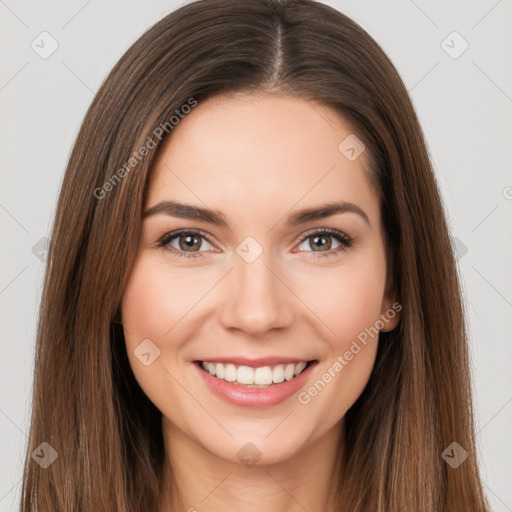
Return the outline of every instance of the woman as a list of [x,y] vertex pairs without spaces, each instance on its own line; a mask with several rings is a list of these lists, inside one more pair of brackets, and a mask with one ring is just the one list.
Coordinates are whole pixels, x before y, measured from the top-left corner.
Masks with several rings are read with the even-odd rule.
[[457,273],[441,200],[418,119],[398,73],[375,41],[353,21],[330,7],[310,0],[199,1],[178,8],[145,33],[118,62],[95,97],[78,135],[62,185],[48,257],[37,343],[32,423],[23,484],[22,510],[57,511],[297,510],[320,511],[488,511],[476,461],[466,333]]

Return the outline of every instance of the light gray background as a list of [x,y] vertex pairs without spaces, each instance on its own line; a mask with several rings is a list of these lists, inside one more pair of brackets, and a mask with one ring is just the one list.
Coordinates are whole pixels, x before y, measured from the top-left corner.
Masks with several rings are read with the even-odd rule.
[[[375,38],[393,61],[409,90],[422,123],[449,216],[450,230],[458,251],[460,274],[466,295],[475,396],[478,448],[486,492],[496,512],[512,511],[512,345],[510,336],[512,320],[512,115],[512,0],[453,1],[397,0],[382,2],[366,0],[340,0],[325,2],[353,18]],[[59,189],[69,153],[85,111],[107,73],[134,40],[155,22],[182,3],[159,0],[101,0],[70,1],[0,0],[0,179],[0,227],[1,231],[0,276],[1,345],[0,370],[0,512],[16,511],[21,489],[22,456],[26,445],[29,421],[36,321],[45,265],[37,255],[38,241],[49,235]],[[60,46],[45,60],[31,48],[31,43],[42,45],[39,33],[47,30]],[[470,47],[455,59],[464,42],[451,32],[457,31]]]

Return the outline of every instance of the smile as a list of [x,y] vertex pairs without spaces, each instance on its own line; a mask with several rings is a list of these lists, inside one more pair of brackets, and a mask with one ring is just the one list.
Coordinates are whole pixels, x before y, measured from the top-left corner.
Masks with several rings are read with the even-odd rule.
[[250,366],[208,362],[203,360],[201,363],[202,368],[216,378],[239,385],[250,387],[255,387],[264,388],[287,381],[291,380],[302,373],[309,362],[300,362],[296,364],[291,363],[287,364],[280,364],[273,366],[263,366],[254,368]]
[[[229,362],[195,360],[193,367],[197,368],[198,376],[206,385],[206,389],[225,401],[233,405],[252,408],[263,408],[272,406],[283,402],[299,392],[306,384],[318,360],[303,361],[299,360],[280,362],[274,358],[258,362],[239,359],[235,361]],[[247,364],[233,364],[237,362]]]

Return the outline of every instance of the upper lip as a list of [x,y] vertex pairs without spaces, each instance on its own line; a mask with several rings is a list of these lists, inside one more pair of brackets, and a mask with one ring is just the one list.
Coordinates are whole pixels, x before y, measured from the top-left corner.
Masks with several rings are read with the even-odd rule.
[[271,356],[262,358],[252,359],[244,357],[214,357],[210,358],[206,357],[203,359],[199,359],[196,361],[215,363],[232,364],[236,366],[246,366],[254,368],[268,366],[275,366],[281,364],[285,365],[291,363],[295,364],[312,361],[312,359],[305,359],[282,356]]

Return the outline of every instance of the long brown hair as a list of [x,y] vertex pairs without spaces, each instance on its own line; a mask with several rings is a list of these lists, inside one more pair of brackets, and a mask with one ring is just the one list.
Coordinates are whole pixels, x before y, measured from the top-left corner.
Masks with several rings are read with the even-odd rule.
[[[350,123],[370,154],[373,180],[380,194],[389,265],[403,310],[400,324],[392,332],[381,332],[375,368],[363,393],[347,413],[343,477],[337,478],[334,500],[339,510],[355,512],[419,512],[488,511],[477,466],[466,328],[456,266],[442,204],[420,124],[400,76],[381,48],[360,26],[336,10],[313,0],[200,0],[182,6],[157,23],[129,48],[102,84],[85,117],[69,159],[58,202],[49,251],[38,325],[30,435],[25,463],[21,505],[22,512],[114,511],[125,512],[157,510],[164,454],[160,411],[150,402],[137,383],[128,362],[122,327],[117,322],[123,291],[137,253],[146,186],[152,163],[165,135],[172,136],[173,123],[202,100],[218,94],[259,91],[298,97],[334,108]],[[468,458],[455,470],[440,455],[454,441],[468,453]]]

